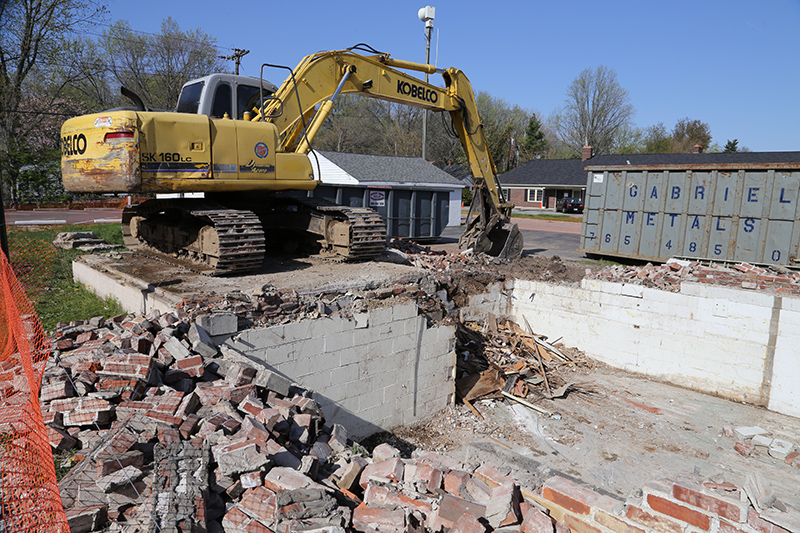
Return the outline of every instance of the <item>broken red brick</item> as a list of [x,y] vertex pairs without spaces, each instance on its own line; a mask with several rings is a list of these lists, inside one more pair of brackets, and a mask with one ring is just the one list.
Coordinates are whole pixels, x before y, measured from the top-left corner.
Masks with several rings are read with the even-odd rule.
[[520,528],[523,533],[554,533],[554,527],[553,520],[538,509],[538,508],[531,506],[524,515],[524,518]]
[[754,451],[755,447],[753,444],[740,441],[737,441],[734,446],[734,448],[737,452],[743,456],[748,456]]
[[705,510],[724,518],[737,522],[744,522],[747,508],[738,502],[728,501],[694,490],[690,488],[677,483],[673,485],[673,497],[677,500]]
[[619,505],[618,501],[589,489],[560,476],[554,476],[546,481],[542,488],[542,496],[564,508],[578,514],[589,515],[592,507],[599,507],[603,509],[610,509]]
[[707,515],[678,504],[664,498],[651,494],[647,494],[647,502],[650,508],[663,514],[677,519],[707,531],[710,529],[710,517]]
[[366,487],[371,476],[388,479],[394,481],[399,481],[403,479],[404,464],[400,458],[396,457],[377,463],[373,463],[366,466],[361,474],[359,482],[362,488]]
[[[453,525],[453,526],[449,531],[449,533],[486,533],[486,527],[474,516],[468,513],[464,513]],[[535,533],[533,532],[524,532],[527,533]]]
[[352,522],[353,528],[359,531],[377,531],[386,533],[394,531],[398,533],[404,532],[406,527],[405,512],[401,509],[394,510],[379,508],[369,508],[365,505],[361,503],[353,512]]
[[796,451],[792,451],[786,456],[785,460],[786,464],[798,467],[800,467],[800,452]]
[[444,474],[444,487],[445,491],[451,494],[462,497],[466,495],[465,489],[466,483],[470,476],[470,474],[462,470],[450,470]]
[[630,503],[627,507],[626,516],[631,520],[648,528],[654,529],[662,533],[683,533],[684,525],[667,517],[654,514]]
[[252,518],[257,520],[266,525],[271,523],[274,518],[274,514],[276,506],[276,494],[272,491],[262,486],[247,490],[243,493],[241,501],[237,505],[238,508]]

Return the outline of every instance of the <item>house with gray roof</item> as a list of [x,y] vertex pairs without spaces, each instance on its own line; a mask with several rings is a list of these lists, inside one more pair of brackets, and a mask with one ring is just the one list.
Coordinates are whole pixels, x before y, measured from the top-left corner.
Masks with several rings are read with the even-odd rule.
[[314,151],[309,154],[314,174],[321,184],[313,191],[309,191],[309,196],[327,199],[341,205],[353,207],[371,207],[380,213],[387,225],[387,235],[392,236],[410,238],[420,241],[432,241],[438,239],[444,227],[450,225],[459,226],[461,218],[461,193],[463,186],[459,180],[419,157],[402,157],[321,151]]
[[536,159],[527,162],[509,171],[498,176],[506,200],[520,207],[549,208],[554,208],[556,200],[561,197],[584,198],[586,185],[586,176],[585,167],[588,160],[572,159]]

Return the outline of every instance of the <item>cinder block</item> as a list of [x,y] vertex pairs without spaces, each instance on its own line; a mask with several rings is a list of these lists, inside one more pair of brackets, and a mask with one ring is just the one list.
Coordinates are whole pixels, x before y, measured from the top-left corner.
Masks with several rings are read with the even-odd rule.
[[371,380],[362,374],[362,378],[346,384],[346,394],[347,398],[355,398],[373,391]]
[[352,326],[351,326],[344,330],[334,333],[329,333],[324,336],[325,344],[325,352],[335,352],[354,347],[354,336]]
[[303,341],[314,337],[312,334],[312,326],[321,320],[307,321],[309,320],[304,320],[286,324],[280,327],[280,331],[275,331],[276,336],[280,337],[280,341],[276,341],[276,343],[289,343]]
[[415,303],[411,303],[394,306],[392,309],[392,321],[398,321],[415,318],[416,319],[418,314],[417,307]]
[[197,316],[196,323],[200,326],[211,336],[226,335],[236,333],[238,329],[238,318],[234,313],[222,312],[217,313],[203,314]]
[[333,335],[348,330],[352,331],[354,329],[352,323],[338,317],[332,318],[322,318],[307,322],[309,329],[308,338],[312,338],[323,337],[329,335]]
[[394,353],[406,351],[416,351],[418,346],[418,339],[416,334],[403,334],[397,336],[392,339],[392,348],[391,352]]
[[370,329],[376,328],[379,326],[384,325],[393,321],[393,315],[392,308],[387,306],[388,307],[377,308],[369,310],[369,315]]

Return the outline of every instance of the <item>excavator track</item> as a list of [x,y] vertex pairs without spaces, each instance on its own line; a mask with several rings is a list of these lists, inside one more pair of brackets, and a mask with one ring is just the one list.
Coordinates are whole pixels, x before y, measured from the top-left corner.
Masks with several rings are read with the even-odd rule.
[[122,226],[124,242],[129,249],[147,254],[188,269],[207,275],[217,276],[244,273],[258,269],[263,262],[265,251],[264,233],[258,216],[251,211],[230,209],[214,204],[186,202],[182,203],[160,200],[151,200],[137,206],[126,207],[123,212]]
[[386,226],[382,218],[376,211],[366,208],[358,208],[335,205],[315,205],[315,209],[329,216],[337,216],[344,217],[348,220],[350,229],[349,246],[338,246],[332,238],[328,245],[323,244],[323,257],[338,261],[359,261],[372,259],[378,255],[384,250],[386,242]]

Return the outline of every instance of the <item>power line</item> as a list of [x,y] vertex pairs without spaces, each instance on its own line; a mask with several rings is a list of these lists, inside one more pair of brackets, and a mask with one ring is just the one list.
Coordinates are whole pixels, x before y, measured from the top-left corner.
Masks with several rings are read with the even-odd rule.
[[[128,27],[125,30],[135,33],[157,37],[166,37],[168,36],[158,33],[148,32],[140,30],[136,30]],[[180,37],[173,37],[171,38],[195,44],[209,44],[211,43]],[[222,50],[231,50],[236,51],[237,49],[214,44],[213,47]],[[111,28],[115,25],[114,24],[102,23],[97,23],[97,25],[104,26]],[[84,33],[100,37],[104,35],[90,32],[82,32]],[[208,36],[214,39],[216,38],[212,36]],[[115,37],[110,37],[116,39],[120,39]]]

